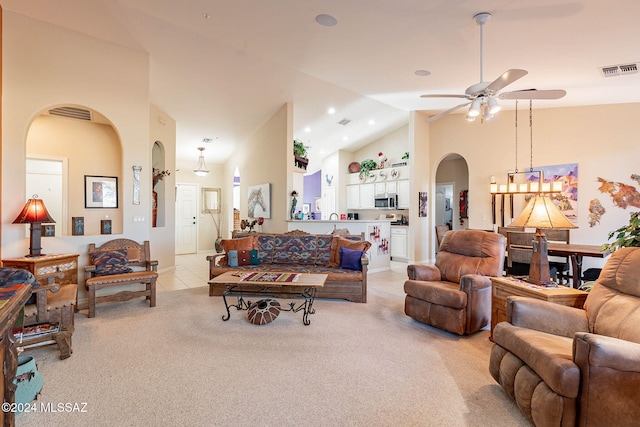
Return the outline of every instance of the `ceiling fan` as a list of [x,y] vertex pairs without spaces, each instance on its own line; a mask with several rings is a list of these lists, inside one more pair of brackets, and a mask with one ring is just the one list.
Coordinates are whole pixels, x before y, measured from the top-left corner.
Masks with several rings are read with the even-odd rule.
[[463,94],[429,94],[421,95],[421,98],[463,98],[469,101],[431,117],[426,121],[430,122],[438,119],[449,113],[464,107],[470,105],[466,119],[472,121],[479,116],[483,121],[490,119],[501,108],[496,98],[503,99],[558,99],[567,95],[565,90],[540,90],[532,89],[498,93],[505,87],[528,74],[527,70],[517,69],[509,69],[492,82],[483,82],[483,26],[492,15],[486,11],[476,14],[473,18],[480,28],[480,82],[468,87]]

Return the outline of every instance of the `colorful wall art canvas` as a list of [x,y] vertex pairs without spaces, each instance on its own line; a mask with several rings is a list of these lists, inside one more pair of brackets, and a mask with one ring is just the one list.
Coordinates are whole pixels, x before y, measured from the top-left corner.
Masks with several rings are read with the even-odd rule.
[[419,192],[418,203],[419,201],[419,217],[427,217],[428,199],[427,192]]
[[[566,164],[549,166],[535,167],[533,171],[542,171],[544,182],[551,182],[562,181],[562,192],[551,194],[551,198],[554,202],[567,218],[574,222],[577,221],[578,191],[578,164]],[[527,181],[537,181],[538,177],[537,173],[527,173]]]
[[270,183],[258,185],[248,187],[248,218],[257,218],[261,217],[266,218],[271,218],[270,189]]

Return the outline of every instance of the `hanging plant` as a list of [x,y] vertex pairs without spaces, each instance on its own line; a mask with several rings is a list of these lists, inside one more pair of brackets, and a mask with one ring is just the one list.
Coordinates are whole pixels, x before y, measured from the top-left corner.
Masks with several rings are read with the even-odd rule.
[[601,246],[601,250],[607,250],[612,253],[618,249],[625,247],[640,247],[640,212],[632,212],[630,215],[630,219],[628,224],[617,229],[609,233],[608,240],[615,238],[615,240],[609,243],[607,243]]

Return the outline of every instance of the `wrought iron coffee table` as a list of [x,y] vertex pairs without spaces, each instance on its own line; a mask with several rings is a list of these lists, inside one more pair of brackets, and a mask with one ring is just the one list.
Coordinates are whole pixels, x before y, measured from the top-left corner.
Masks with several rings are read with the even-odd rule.
[[[227,314],[222,316],[223,322],[230,319],[230,307],[234,307],[238,310],[248,310],[252,302],[245,299],[246,295],[258,297],[268,296],[276,298],[303,298],[302,302],[290,302],[289,307],[280,310],[294,312],[303,311],[303,325],[310,325],[309,315],[315,313],[313,306],[317,287],[323,287],[328,275],[324,274],[302,273],[260,272],[238,271],[228,271],[212,279],[209,283],[221,283],[226,285],[227,290],[222,294]],[[234,304],[230,304],[227,297],[236,297],[238,301]]]

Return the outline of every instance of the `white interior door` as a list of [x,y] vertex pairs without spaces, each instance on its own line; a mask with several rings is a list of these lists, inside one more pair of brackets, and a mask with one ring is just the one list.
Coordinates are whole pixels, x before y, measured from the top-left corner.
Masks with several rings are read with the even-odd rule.
[[195,184],[176,184],[176,254],[180,254],[197,253],[197,224],[198,200],[197,196],[199,187]]
[[[67,235],[67,219],[66,221],[67,209],[66,189],[67,181],[67,166],[66,159],[37,157],[28,157],[26,164],[27,171],[26,178],[26,200],[31,198],[35,195],[42,199],[51,217],[56,221],[55,225],[56,229],[55,236]],[[29,231],[29,226],[25,228]]]

